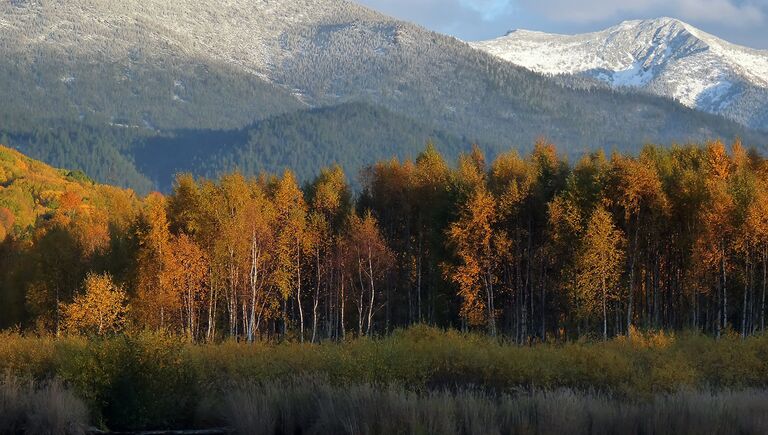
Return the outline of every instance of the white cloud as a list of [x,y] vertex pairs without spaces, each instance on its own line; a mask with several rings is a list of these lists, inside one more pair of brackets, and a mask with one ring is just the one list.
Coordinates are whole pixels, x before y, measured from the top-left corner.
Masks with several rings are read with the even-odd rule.
[[484,20],[489,21],[493,20],[504,14],[511,12],[513,7],[513,2],[510,0],[459,0],[458,3],[464,7],[479,13],[483,18]]
[[[741,25],[748,26],[762,23],[765,19],[765,11],[756,3],[745,3],[738,5],[728,0],[680,0],[679,5],[680,15],[685,19],[697,20],[705,22],[720,23],[732,25]],[[762,2],[764,7],[768,5],[768,1]]]

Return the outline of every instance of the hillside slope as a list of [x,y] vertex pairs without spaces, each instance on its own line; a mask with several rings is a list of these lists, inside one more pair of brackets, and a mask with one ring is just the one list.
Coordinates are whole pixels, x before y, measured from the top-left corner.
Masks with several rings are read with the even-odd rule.
[[138,199],[132,191],[95,183],[82,172],[54,168],[44,163],[28,157],[16,150],[0,145],[0,241],[9,236],[22,236],[31,231],[34,226],[49,218],[53,212],[62,207],[70,207],[78,213],[90,215],[134,208]]
[[[357,171],[372,162],[394,158],[414,158],[424,149],[426,142],[433,142],[438,149],[452,159],[471,149],[469,141],[422,124],[383,108],[362,103],[348,103],[271,117],[238,130],[182,130],[160,137],[150,138],[132,150],[132,157],[138,169],[149,178],[163,191],[169,190],[173,181],[173,175],[179,172],[188,172],[212,178],[235,168],[247,174],[268,173],[279,174],[286,169],[291,169],[304,181],[317,175],[322,167],[338,164],[349,170],[350,182],[356,183]],[[181,155],[178,149],[185,149]]]

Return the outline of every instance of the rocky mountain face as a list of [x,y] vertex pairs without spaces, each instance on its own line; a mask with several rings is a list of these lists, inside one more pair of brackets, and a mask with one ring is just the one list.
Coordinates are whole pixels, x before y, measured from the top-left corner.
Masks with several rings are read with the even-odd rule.
[[496,40],[473,43],[473,46],[512,63],[545,74],[574,74],[594,78],[615,87],[641,88],[655,94],[672,98],[689,107],[726,116],[752,128],[768,130],[768,51],[757,50],[729,43],[676,19],[661,18],[656,20],[627,21],[603,31],[570,36],[522,30],[515,30]]

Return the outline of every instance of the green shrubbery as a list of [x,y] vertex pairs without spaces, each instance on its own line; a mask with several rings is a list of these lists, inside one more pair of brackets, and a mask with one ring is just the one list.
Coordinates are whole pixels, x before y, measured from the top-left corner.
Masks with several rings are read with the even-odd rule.
[[631,339],[621,338],[606,342],[575,342],[521,347],[482,336],[418,326],[382,339],[361,339],[339,344],[256,343],[252,344],[229,342],[197,346],[177,337],[150,333],[99,339],[31,337],[9,334],[0,335],[0,370],[23,379],[46,380],[60,379],[87,404],[96,423],[111,428],[174,427],[222,423],[213,405],[230,399],[232,392],[251,386],[291,379],[321,379],[330,386],[368,385],[384,391],[394,387],[419,395],[440,391],[463,391],[469,388],[492,396],[566,389],[642,401],[663,394],[689,390],[739,390],[768,387],[768,337],[760,336],[744,339],[731,335],[718,340],[700,335],[634,334]]

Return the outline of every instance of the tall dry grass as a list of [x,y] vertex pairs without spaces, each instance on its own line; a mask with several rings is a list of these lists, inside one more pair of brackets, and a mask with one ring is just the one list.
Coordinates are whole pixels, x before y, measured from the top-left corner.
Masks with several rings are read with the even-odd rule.
[[20,433],[29,434],[51,435],[68,434],[76,435],[85,433],[88,426],[88,412],[85,404],[59,382],[52,381],[41,384],[30,381],[22,381],[16,377],[7,375],[0,379],[0,434],[16,434]]
[[224,421],[238,433],[258,435],[287,434],[358,434],[362,435],[415,434],[462,434],[469,435],[524,434],[556,435],[571,434],[689,434],[693,435],[768,434],[768,390],[725,391],[716,393],[691,391],[657,395],[651,398],[627,400],[600,393],[582,393],[567,389],[544,392],[499,395],[479,390],[416,392],[394,386],[382,387],[368,384],[356,385],[334,385],[324,380],[296,378],[288,381],[268,381],[237,389],[227,396],[220,409]]

